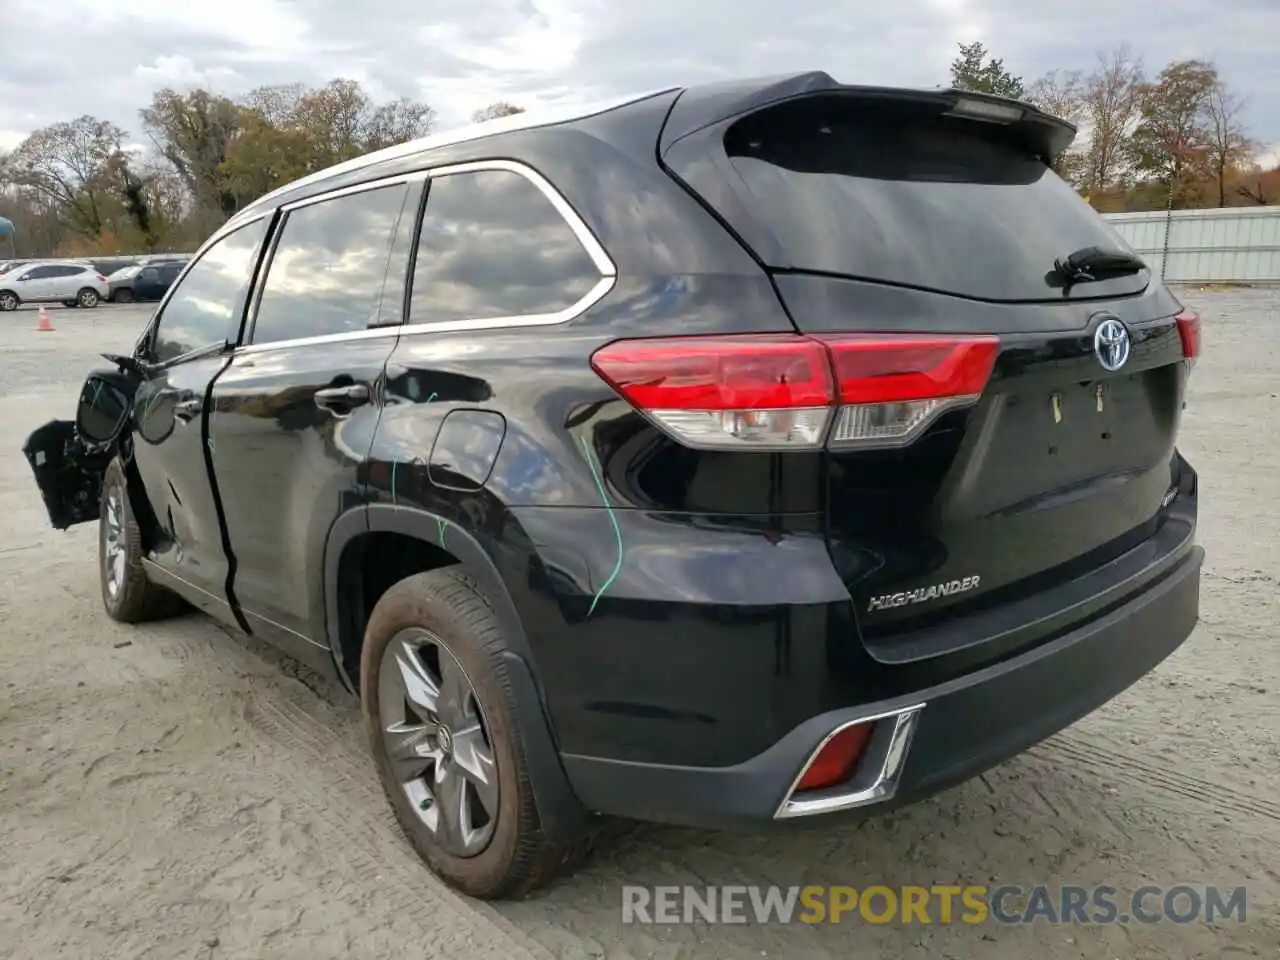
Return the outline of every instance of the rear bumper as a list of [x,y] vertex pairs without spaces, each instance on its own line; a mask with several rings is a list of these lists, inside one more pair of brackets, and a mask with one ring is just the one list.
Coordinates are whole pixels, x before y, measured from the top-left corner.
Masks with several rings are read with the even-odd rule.
[[[1197,622],[1203,549],[1194,545],[1165,575],[1130,600],[1082,626],[1028,652],[905,697],[823,713],[799,725],[770,748],[738,765],[714,768],[638,763],[565,754],[562,760],[572,788],[587,810],[623,817],[714,828],[763,822],[813,812],[874,812],[917,800],[971,777],[1059,731],[1121,693],[1183,644]],[[791,805],[790,789],[813,753],[836,728],[879,716],[869,750],[849,783],[805,798],[808,808]]]

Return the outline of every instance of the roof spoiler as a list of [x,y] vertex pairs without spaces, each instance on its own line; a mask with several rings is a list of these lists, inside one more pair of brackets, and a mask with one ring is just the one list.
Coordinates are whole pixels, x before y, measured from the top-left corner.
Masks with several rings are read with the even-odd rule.
[[1004,124],[1022,131],[1030,149],[1050,163],[1061,155],[1075,139],[1077,128],[1071,123],[1046,113],[1024,101],[953,88],[923,89],[866,86],[841,84],[824,71],[750,79],[688,88],[677,99],[665,125],[660,144],[660,154],[665,155],[676,142],[708,127],[793,100],[830,95],[875,100],[898,100],[919,103],[936,103],[940,112],[984,122]]

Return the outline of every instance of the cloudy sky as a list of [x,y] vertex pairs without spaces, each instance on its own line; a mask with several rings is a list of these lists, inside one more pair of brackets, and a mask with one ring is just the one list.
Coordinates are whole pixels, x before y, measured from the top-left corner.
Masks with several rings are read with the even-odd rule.
[[1280,0],[1077,0],[1037,7],[1024,0],[462,0],[38,0],[0,0],[7,16],[0,72],[0,146],[11,146],[36,127],[85,113],[115,121],[141,141],[138,111],[157,88],[205,86],[234,95],[260,84],[299,81],[317,84],[338,75],[358,80],[378,99],[406,95],[425,100],[438,110],[441,128],[465,122],[473,110],[501,98],[529,107],[567,99],[587,99],[732,75],[824,69],[841,81],[931,86],[944,81],[957,42],[979,39],[1028,80],[1052,68],[1089,68],[1100,48],[1126,39],[1154,69],[1173,58],[1211,57],[1230,82],[1253,99],[1247,117],[1253,135],[1273,149],[1280,148]]

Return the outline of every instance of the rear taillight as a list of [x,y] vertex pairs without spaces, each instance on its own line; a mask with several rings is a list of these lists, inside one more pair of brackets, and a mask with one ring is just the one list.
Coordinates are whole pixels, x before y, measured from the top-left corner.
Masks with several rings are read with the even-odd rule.
[[97,279],[102,282],[108,282],[108,278],[104,275],[98,274]]
[[700,336],[616,341],[598,350],[590,360],[595,371],[627,400],[679,440],[692,447],[723,449],[814,449],[829,441],[833,447],[882,447],[908,444],[944,411],[973,403],[984,390],[998,351],[998,338],[991,336],[948,336],[895,334],[811,336],[791,334]]
[[1201,351],[1201,324],[1199,315],[1193,311],[1186,310],[1175,317],[1182,346],[1183,355],[1189,366],[1193,366]]
[[840,408],[831,439],[831,446],[895,446],[910,442],[943,412],[976,402],[990,376],[998,350],[998,337],[900,336],[870,336],[833,336],[822,339],[830,349],[840,389]]

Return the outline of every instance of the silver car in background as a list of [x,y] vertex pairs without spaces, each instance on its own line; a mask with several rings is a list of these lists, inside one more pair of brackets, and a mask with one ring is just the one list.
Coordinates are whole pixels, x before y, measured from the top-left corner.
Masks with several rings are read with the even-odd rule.
[[64,261],[34,261],[19,265],[0,275],[0,311],[13,311],[22,303],[61,303],[67,306],[95,307],[110,294],[109,281],[92,264]]

